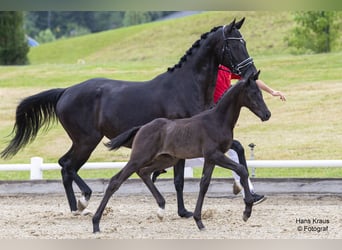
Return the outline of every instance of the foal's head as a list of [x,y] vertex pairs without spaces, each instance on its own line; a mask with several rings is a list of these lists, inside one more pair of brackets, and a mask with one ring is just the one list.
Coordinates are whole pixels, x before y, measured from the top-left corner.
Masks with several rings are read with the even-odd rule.
[[261,90],[259,88],[256,82],[260,73],[260,71],[259,70],[256,74],[252,74],[246,79],[245,80],[241,80],[243,86],[241,91],[242,95],[240,100],[242,101],[243,105],[249,109],[257,116],[263,121],[267,121],[271,116],[271,113],[268,108],[264,101]]

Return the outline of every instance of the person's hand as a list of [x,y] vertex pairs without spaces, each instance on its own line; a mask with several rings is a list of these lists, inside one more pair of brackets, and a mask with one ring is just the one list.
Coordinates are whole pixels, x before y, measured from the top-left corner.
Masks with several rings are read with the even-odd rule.
[[285,96],[282,92],[278,91],[272,91],[271,95],[272,93],[272,96],[279,96],[282,101],[286,101],[286,97]]

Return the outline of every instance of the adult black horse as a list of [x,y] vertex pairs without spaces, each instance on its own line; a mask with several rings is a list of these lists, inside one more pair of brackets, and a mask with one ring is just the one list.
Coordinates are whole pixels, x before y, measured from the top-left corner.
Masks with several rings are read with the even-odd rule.
[[[72,145],[68,152],[59,159],[63,183],[71,211],[75,212],[86,207],[91,196],[92,191],[77,172],[88,159],[95,148],[104,136],[112,138],[133,127],[145,124],[156,118],[163,117],[173,119],[193,116],[210,107],[213,102],[213,93],[215,86],[219,64],[227,66],[237,74],[244,75],[250,72],[257,72],[253,62],[248,53],[245,42],[239,30],[244,23],[244,18],[238,22],[233,21],[229,25],[216,27],[201,36],[192,46],[174,67],[146,82],[129,82],[107,79],[91,79],[64,89],[51,89],[26,98],[18,106],[16,112],[16,119],[13,131],[14,136],[7,147],[1,153],[1,157],[5,158],[13,156],[22,148],[36,137],[40,128],[58,119],[72,140]],[[184,159],[178,163],[180,167],[175,167],[175,175],[182,176],[179,180],[175,178],[175,183],[184,183],[183,173],[177,173],[177,170],[184,171]],[[179,216],[188,217],[193,215],[184,208],[182,195],[179,199]],[[74,180],[82,193],[81,199],[77,203],[72,184]],[[131,141],[124,146],[131,147]]]

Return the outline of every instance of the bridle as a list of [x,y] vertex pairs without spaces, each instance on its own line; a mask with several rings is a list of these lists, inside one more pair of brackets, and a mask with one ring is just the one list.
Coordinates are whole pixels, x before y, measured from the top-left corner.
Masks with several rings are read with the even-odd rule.
[[237,75],[241,75],[241,74],[244,69],[244,68],[248,67],[253,64],[253,58],[249,57],[242,61],[238,63],[233,63],[234,58],[233,57],[232,51],[229,45],[229,43],[228,41],[234,40],[238,40],[245,43],[245,39],[244,41],[243,37],[226,37],[224,32],[225,26],[225,24],[222,28],[222,32],[224,41],[225,42],[222,51],[222,60],[220,61],[223,61],[225,55],[226,55],[230,58],[229,59],[230,64],[228,68],[232,71],[231,72]]

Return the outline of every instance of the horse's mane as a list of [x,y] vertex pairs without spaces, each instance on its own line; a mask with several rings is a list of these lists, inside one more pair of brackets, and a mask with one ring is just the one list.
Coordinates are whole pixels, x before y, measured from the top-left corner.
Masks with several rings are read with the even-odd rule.
[[209,34],[214,32],[218,30],[218,29],[222,27],[223,26],[219,26],[212,28],[210,31],[205,33],[201,35],[200,39],[199,39],[195,42],[194,43],[186,52],[183,57],[181,57],[180,61],[172,67],[169,67],[168,70],[169,72],[173,72],[176,68],[180,68],[181,67],[183,63],[187,61],[187,57],[191,55],[193,51],[194,48],[196,48],[200,47],[200,44],[202,40],[206,39],[209,35]]

